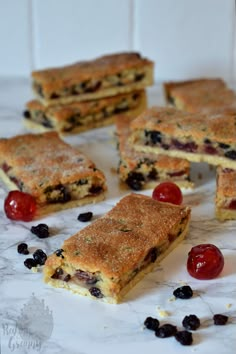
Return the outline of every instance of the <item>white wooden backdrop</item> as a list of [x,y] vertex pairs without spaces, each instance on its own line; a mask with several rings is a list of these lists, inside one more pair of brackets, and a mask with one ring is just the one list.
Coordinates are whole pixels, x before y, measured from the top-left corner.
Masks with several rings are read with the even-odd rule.
[[28,76],[33,69],[62,65],[80,60],[90,59],[106,53],[134,50],[142,53],[155,61],[155,81],[203,76],[220,76],[231,81],[236,81],[236,21],[235,0],[0,0],[0,76]]

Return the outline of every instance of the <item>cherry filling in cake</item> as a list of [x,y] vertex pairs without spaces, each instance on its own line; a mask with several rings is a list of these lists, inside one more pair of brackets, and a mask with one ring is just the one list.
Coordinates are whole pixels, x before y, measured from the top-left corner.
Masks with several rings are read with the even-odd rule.
[[164,135],[158,131],[151,131],[145,130],[144,139],[145,145],[154,146],[160,147],[166,150],[175,149],[187,152],[196,153],[205,153],[211,155],[224,156],[232,160],[236,160],[236,147],[232,147],[231,145],[220,142],[213,141],[207,138],[197,143],[191,139],[191,136],[183,138],[182,140],[174,138],[170,136]]

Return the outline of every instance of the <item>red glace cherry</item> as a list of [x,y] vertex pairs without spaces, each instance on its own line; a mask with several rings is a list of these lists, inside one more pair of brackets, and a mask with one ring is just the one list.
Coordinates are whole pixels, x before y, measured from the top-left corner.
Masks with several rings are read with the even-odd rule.
[[4,208],[6,215],[9,219],[16,220],[26,221],[30,221],[34,218],[36,211],[36,202],[34,198],[29,194],[16,190],[12,191],[10,191],[4,202]]
[[224,265],[224,259],[223,255],[219,249],[215,245],[211,244],[201,244],[196,246],[191,249],[188,255],[187,265],[187,269],[190,275],[196,279],[205,280],[212,279],[216,277],[220,274],[223,269]]
[[152,197],[154,199],[162,202],[166,202],[174,204],[179,205],[182,203],[183,199],[182,193],[180,189],[175,183],[171,182],[162,182],[153,190]]

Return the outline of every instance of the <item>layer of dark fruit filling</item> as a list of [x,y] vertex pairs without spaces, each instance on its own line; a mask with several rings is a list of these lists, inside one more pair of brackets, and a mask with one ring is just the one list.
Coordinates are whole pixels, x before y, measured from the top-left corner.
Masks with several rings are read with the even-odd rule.
[[[49,186],[44,189],[44,194],[46,198],[46,202],[49,203],[64,203],[81,198],[92,195],[96,195],[100,194],[103,190],[103,188],[101,185],[93,184],[89,186],[89,182],[90,181],[85,178],[70,184],[64,184],[66,185],[59,184],[55,186]],[[86,186],[84,185],[88,184],[88,186],[80,188],[80,186]],[[81,193],[82,190],[82,195]]]
[[167,175],[170,177],[177,177],[182,176],[187,173],[186,172],[185,170],[180,170],[182,171],[171,172],[167,172]]
[[194,153],[205,153],[209,155],[214,155],[223,156],[232,160],[236,160],[236,150],[232,149],[232,147],[228,144],[223,143],[210,140],[209,138],[205,138],[203,142],[198,144],[190,139],[192,138],[186,138],[183,142],[178,139],[163,135],[161,132],[157,131],[149,130],[151,131],[145,130],[143,139],[145,145],[160,147],[166,150],[175,149],[187,152]]
[[48,203],[65,203],[71,200],[71,197],[66,188],[66,187],[61,184],[56,185],[58,186],[50,187],[50,186],[46,188],[44,192],[46,195],[46,199]]
[[198,147],[196,143],[192,141],[184,143],[179,141],[180,140],[174,139],[172,139],[172,147],[173,145],[176,149],[181,150],[188,152],[194,152],[196,151]]
[[124,113],[137,107],[139,98],[140,98],[140,94],[137,93],[132,96],[132,102],[128,99],[122,99],[122,101],[117,102],[112,109],[108,105],[108,107],[102,109],[101,111],[90,114],[83,116],[77,113],[67,119],[67,126],[63,128],[63,132],[68,132],[72,131],[75,127],[86,125],[88,124],[88,119],[89,117],[89,121],[94,121],[92,122],[102,121],[109,118],[114,115],[122,113]]
[[98,280],[96,276],[92,273],[83,271],[81,270],[77,270],[75,274],[74,273],[74,277],[75,277],[80,281],[86,284],[95,284]]
[[[108,76],[104,77],[99,80],[94,79],[88,80],[83,81],[77,84],[73,85],[69,87],[65,87],[57,92],[52,92],[49,98],[53,100],[62,97],[73,95],[78,95],[86,93],[92,93],[97,91],[100,89],[118,86],[124,86],[135,82],[139,82],[145,79],[146,75],[145,70],[140,71],[133,70],[129,70],[131,71],[126,71],[120,72],[115,75]],[[35,89],[39,96],[44,97],[43,87],[38,83],[34,81],[33,85]]]

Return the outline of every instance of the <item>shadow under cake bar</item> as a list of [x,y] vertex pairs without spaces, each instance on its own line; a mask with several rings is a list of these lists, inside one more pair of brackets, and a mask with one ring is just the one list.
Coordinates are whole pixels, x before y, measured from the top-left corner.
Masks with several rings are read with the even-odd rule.
[[104,97],[113,96],[120,94],[143,89],[145,87],[153,84],[153,62],[145,58],[142,58],[140,54],[136,53],[121,53],[103,56],[91,61],[83,61],[62,67],[45,69],[32,72],[33,90],[40,101],[45,105],[63,104],[75,101],[79,101],[92,100]]
[[118,170],[120,180],[126,183],[131,189],[138,190],[145,188],[152,188],[156,186],[157,182],[169,180],[177,183],[180,187],[189,188],[193,187],[193,184],[190,179],[190,164],[187,160],[176,158],[168,157],[165,155],[158,155],[150,153],[141,152],[134,150],[132,146],[129,142],[130,131],[129,124],[130,126],[131,119],[127,117],[122,117],[122,119],[116,119],[116,130],[120,160]]
[[194,80],[164,83],[164,91],[167,103],[169,103],[175,107],[179,109],[184,110],[188,112],[202,112],[200,113],[219,112],[227,108],[234,107],[236,112],[236,95],[234,91],[230,89],[222,79],[198,79]]
[[106,188],[105,178],[102,172],[96,168],[95,164],[83,154],[60,139],[55,131],[39,134],[29,134],[21,135],[6,139],[0,139],[0,176],[11,190],[19,190],[30,194],[35,198],[37,206],[37,213],[36,217],[55,211],[82,205],[88,203],[97,202],[104,199]]
[[27,128],[34,128],[42,131],[51,130],[55,130],[62,134],[68,134],[79,133],[94,128],[106,126],[113,123],[115,117],[120,117],[120,115],[135,117],[143,111],[146,107],[146,94],[144,90],[138,91],[112,97],[104,98],[98,100],[70,103],[66,105],[58,105],[46,107],[39,101],[33,100],[27,103],[27,109],[24,113],[24,123]]
[[217,167],[216,188],[216,195],[215,199],[216,215],[219,220],[223,220],[236,219],[236,171],[228,168]]
[[174,108],[158,107],[152,107],[133,120],[130,125],[132,132],[130,140],[136,150],[141,151],[167,155],[173,157],[183,158],[195,162],[206,162],[213,165],[222,165],[220,166],[236,169],[236,121],[235,114],[204,115],[199,113],[188,113]]
[[111,303],[116,303],[146,274],[152,270],[158,262],[166,256],[187,234],[190,218],[190,208],[156,201],[149,197],[137,194],[130,194],[119,201],[117,205],[106,214],[89,225],[65,241],[60,252],[56,252],[48,257],[44,269],[45,281],[55,287],[59,287],[71,290],[76,293]]

